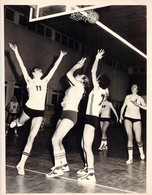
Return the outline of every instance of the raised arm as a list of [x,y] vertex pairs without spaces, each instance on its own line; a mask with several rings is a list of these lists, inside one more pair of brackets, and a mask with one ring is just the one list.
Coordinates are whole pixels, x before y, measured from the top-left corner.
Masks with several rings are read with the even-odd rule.
[[63,56],[67,54],[68,53],[61,50],[60,53],[60,54],[52,69],[50,70],[48,74],[43,80],[45,80],[46,82],[50,82],[49,81],[52,77],[59,65],[63,57]]
[[21,58],[20,54],[19,54],[17,45],[14,44],[14,45],[10,43],[9,44],[10,48],[13,50],[19,63],[21,69],[25,80],[26,82],[31,79],[28,73],[26,68],[25,67],[22,59]]
[[119,118],[115,109],[113,105],[112,104],[111,102],[111,108],[116,117],[118,123],[119,119]]
[[79,62],[78,60],[78,63],[72,67],[72,69],[66,74],[68,78],[73,85],[77,85],[78,82],[73,75],[74,72],[79,69],[83,67],[81,66],[83,66],[86,59],[86,58],[83,57]]
[[99,86],[97,79],[97,74],[96,76],[97,73],[98,63],[101,58],[102,58],[104,53],[105,53],[104,50],[100,49],[102,50],[98,50],[97,53],[93,66],[91,71],[92,75],[92,80],[94,89],[97,89]]
[[120,120],[119,120],[121,124],[123,119],[123,114],[124,110],[127,105],[127,95],[124,101],[123,105],[120,112]]

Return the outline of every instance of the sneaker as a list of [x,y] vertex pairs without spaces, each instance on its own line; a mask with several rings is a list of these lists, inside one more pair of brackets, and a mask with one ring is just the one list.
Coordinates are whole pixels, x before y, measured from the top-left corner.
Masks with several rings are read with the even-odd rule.
[[89,173],[87,174],[83,177],[82,177],[77,180],[83,182],[88,183],[96,183],[96,179],[94,173]]
[[19,165],[17,165],[16,168],[18,172],[19,175],[25,175],[25,173],[24,168]]
[[10,123],[10,128],[14,128],[17,124],[17,119],[16,119]]
[[46,177],[49,177],[47,178],[52,177],[56,177],[62,175],[63,175],[64,172],[63,171],[61,168],[62,167],[54,167],[50,170],[52,170],[50,173],[46,174]]
[[97,149],[101,150],[105,150],[108,149],[107,145],[103,145]]
[[67,172],[71,169],[69,168],[68,164],[64,164],[66,165],[62,165],[61,169],[63,170],[61,171]]
[[133,159],[128,159],[126,162],[126,164],[132,164],[133,163]]
[[145,158],[145,154],[141,154],[140,156],[141,160],[144,160]]
[[85,168],[78,171],[77,172],[78,175],[86,175],[87,173],[87,167],[83,167]]

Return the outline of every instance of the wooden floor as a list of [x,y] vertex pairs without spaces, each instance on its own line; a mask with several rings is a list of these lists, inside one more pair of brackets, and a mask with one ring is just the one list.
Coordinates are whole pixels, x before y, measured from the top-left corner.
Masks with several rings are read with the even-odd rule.
[[[97,180],[96,184],[83,184],[77,181],[78,177],[76,173],[79,169],[83,168],[83,163],[80,153],[80,138],[82,134],[78,126],[71,130],[64,140],[64,144],[67,152],[67,157],[70,168],[70,171],[59,177],[53,178],[46,178],[45,174],[49,172],[51,167],[53,166],[52,161],[52,153],[50,141],[54,131],[52,127],[39,132],[35,140],[31,154],[28,159],[25,168],[25,176],[18,175],[15,167],[17,164],[27,136],[27,128],[22,128],[18,129],[19,136],[17,138],[12,131],[6,138],[6,193],[80,193],[146,193],[146,161],[140,161],[138,149],[136,145],[134,147],[134,164],[128,165],[124,162],[127,160],[126,139],[127,139],[124,128],[119,125],[111,125],[107,132],[108,136],[108,150],[102,151],[97,151],[100,143],[100,131],[96,131],[95,140],[94,139],[93,149],[95,157],[95,171]],[[146,150],[145,145],[145,135],[143,135],[144,145],[144,150]]]

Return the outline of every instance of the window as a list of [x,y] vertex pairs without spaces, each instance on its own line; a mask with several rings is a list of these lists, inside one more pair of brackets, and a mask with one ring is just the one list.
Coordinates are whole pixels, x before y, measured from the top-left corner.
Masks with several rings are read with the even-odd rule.
[[139,67],[140,73],[146,73],[146,67],[140,67],[140,69]]
[[70,39],[69,38],[68,46],[71,48],[75,47],[74,46],[74,40]]
[[42,34],[40,35],[44,35],[44,30],[45,30],[44,26],[38,23],[37,26],[37,33]]
[[56,94],[52,94],[52,104],[56,105],[57,103],[58,95]]
[[63,45],[67,45],[67,37],[63,35],[62,34],[62,38],[61,42]]
[[36,28],[36,23],[34,22],[29,22],[28,25],[28,29],[29,29],[35,32]]
[[77,42],[75,42],[75,47],[73,47],[77,50],[79,50],[79,43]]
[[11,21],[14,21],[14,11],[10,9],[6,8],[5,17],[7,19]]
[[116,64],[114,60],[113,63],[114,68]]
[[133,73],[138,73],[138,67],[134,67],[133,69]]
[[25,17],[21,15],[20,14],[19,21],[19,25],[20,25],[24,27],[28,26],[27,25],[27,22],[26,17]]
[[46,28],[45,36],[51,38],[52,34],[52,30],[48,28]]
[[61,36],[60,34],[56,32],[55,36],[55,40],[59,42],[60,42]]
[[109,60],[107,56],[106,58],[106,64],[110,63],[109,62]]
[[90,55],[91,55],[91,49],[89,48],[87,48],[87,54]]

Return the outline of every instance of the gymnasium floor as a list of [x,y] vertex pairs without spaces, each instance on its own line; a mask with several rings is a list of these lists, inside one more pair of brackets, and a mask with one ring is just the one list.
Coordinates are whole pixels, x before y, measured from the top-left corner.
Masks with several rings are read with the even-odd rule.
[[[28,125],[17,130],[19,135],[17,138],[11,130],[6,139],[6,193],[80,193],[146,193],[146,161],[140,161],[138,150],[136,144],[134,147],[134,162],[130,165],[124,164],[127,158],[126,143],[126,135],[123,126],[117,125],[111,125],[107,131],[108,139],[108,150],[102,151],[97,151],[100,143],[100,130],[96,131],[93,147],[95,158],[95,169],[97,182],[94,184],[84,184],[77,181],[78,177],[76,173],[79,169],[83,168],[83,162],[80,153],[80,138],[82,134],[81,126],[77,126],[70,131],[64,140],[64,144],[67,151],[67,158],[71,170],[60,177],[52,178],[46,178],[45,174],[49,172],[52,166],[52,153],[50,140],[54,131],[54,127],[51,127],[39,132],[35,139],[32,151],[30,157],[29,157],[25,167],[25,176],[18,175],[15,167],[18,162],[22,150],[28,133]],[[145,133],[143,136],[144,146],[144,150],[146,150],[145,145]]]

